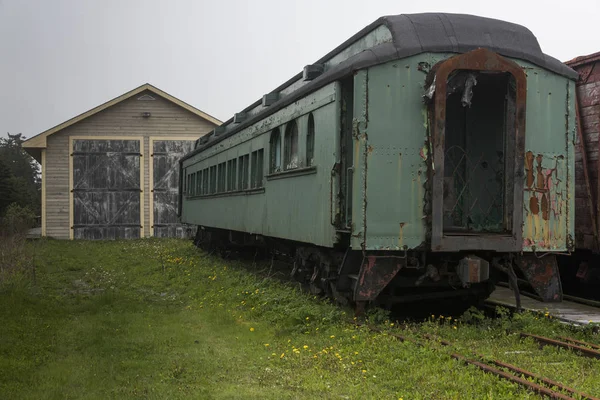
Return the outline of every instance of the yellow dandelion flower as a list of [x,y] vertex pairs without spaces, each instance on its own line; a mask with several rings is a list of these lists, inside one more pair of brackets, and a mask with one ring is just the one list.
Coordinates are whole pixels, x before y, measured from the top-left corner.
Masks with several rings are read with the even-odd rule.
[[363,369],[362,372],[362,373],[366,373],[367,371]]
[[360,354],[359,353],[355,351],[354,354],[356,355]]
[[390,327],[391,325],[393,328],[394,324],[395,323],[390,323]]
[[280,357],[280,359],[284,358],[285,354],[286,353],[282,353]]
[[455,326],[453,326],[453,329],[457,329],[457,327]]
[[276,356],[276,353],[272,353],[272,356]]
[[335,335],[331,335],[330,338],[333,338],[331,339],[335,338]]
[[252,332],[255,330],[252,326],[250,329],[251,333]]
[[267,343],[263,345],[266,347],[269,347],[269,344]]
[[314,359],[318,358],[317,355],[314,355],[313,358],[316,358]]
[[309,317],[306,317],[306,320],[309,320]]
[[303,347],[304,349],[308,349],[308,345],[304,345]]

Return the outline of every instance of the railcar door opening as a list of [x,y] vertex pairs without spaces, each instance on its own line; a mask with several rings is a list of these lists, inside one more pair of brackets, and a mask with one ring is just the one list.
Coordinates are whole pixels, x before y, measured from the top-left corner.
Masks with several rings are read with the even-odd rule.
[[512,208],[511,165],[505,162],[514,158],[514,124],[515,114],[514,101],[515,97],[514,80],[510,74],[457,70],[448,79],[448,90],[446,102],[443,197],[444,233],[510,233],[512,221],[508,216]]
[[432,99],[429,109],[433,158],[430,168],[433,172],[431,182],[432,207],[431,243],[433,251],[483,250],[508,251],[520,251],[522,244],[521,226],[523,215],[523,162],[525,130],[526,92],[526,75],[518,64],[486,49],[479,49],[444,60],[433,67],[427,78],[430,83],[426,96]]

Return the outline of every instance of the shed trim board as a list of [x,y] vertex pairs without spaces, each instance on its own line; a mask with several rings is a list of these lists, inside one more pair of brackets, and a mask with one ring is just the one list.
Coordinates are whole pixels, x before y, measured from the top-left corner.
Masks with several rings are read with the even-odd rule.
[[117,140],[138,141],[140,145],[140,186],[140,238],[144,237],[144,172],[144,164],[143,151],[144,137],[103,136],[91,136],[70,136],[69,139],[69,237],[72,241],[74,238],[74,204],[73,161],[73,142],[76,140]]
[[[126,93],[74,117],[29,139],[24,142],[22,146],[30,149],[42,149],[47,147],[47,137],[108,108],[127,99],[143,92],[147,90],[159,96],[216,125],[222,125],[221,121],[202,111],[147,83],[146,83]],[[39,157],[34,157],[39,160]]]
[[41,152],[41,235],[46,237],[46,178],[46,149],[42,149]]
[[149,136],[149,155],[148,159],[149,177],[148,181],[149,185],[149,228],[148,232],[150,237],[154,237],[154,209],[153,211],[154,203],[154,177],[153,179],[154,171],[154,164],[153,160],[154,146],[154,141],[180,141],[184,140],[189,141],[194,141],[198,138],[187,136]]

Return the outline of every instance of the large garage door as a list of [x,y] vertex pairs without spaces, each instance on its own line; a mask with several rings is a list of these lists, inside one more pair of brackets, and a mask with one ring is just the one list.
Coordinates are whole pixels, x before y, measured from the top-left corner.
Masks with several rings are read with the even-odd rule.
[[190,235],[191,229],[188,227],[179,223],[177,215],[179,175],[179,159],[184,155],[193,149],[194,140],[152,140],[152,155],[151,155],[153,166],[152,186],[151,190],[152,202],[153,222],[151,226],[154,236],[161,237],[186,237]]
[[75,239],[102,239],[139,238],[141,225],[140,210],[141,189],[140,180],[140,140],[73,140],[73,235]]

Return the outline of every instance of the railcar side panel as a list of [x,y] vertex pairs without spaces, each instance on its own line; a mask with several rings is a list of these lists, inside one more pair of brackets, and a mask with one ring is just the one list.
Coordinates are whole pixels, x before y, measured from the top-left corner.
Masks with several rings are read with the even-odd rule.
[[[332,221],[334,211],[331,191],[333,186],[331,170],[339,157],[339,85],[335,83],[325,87],[240,133],[223,141],[219,146],[212,147],[184,162],[185,174],[190,175],[224,163],[227,169],[229,160],[236,160],[236,188],[222,192],[196,195],[191,193],[184,195],[182,219],[188,223],[229,230],[252,233],[332,247],[335,239],[335,230]],[[293,121],[298,126],[298,168],[282,171],[272,171],[270,167],[270,147],[272,131],[278,127],[283,139],[287,127]],[[263,150],[262,163],[263,177],[260,184],[243,188],[239,186],[240,158]],[[312,165],[307,165],[306,155],[308,122],[311,115],[314,122],[314,156]],[[254,178],[250,164],[244,172],[249,182]]]
[[523,232],[523,250],[540,252],[547,251],[564,251],[572,249],[573,244],[575,193],[574,157],[575,127],[574,91],[575,83],[569,79],[547,71],[528,63],[520,62],[527,72],[527,127],[525,147],[525,168]]

